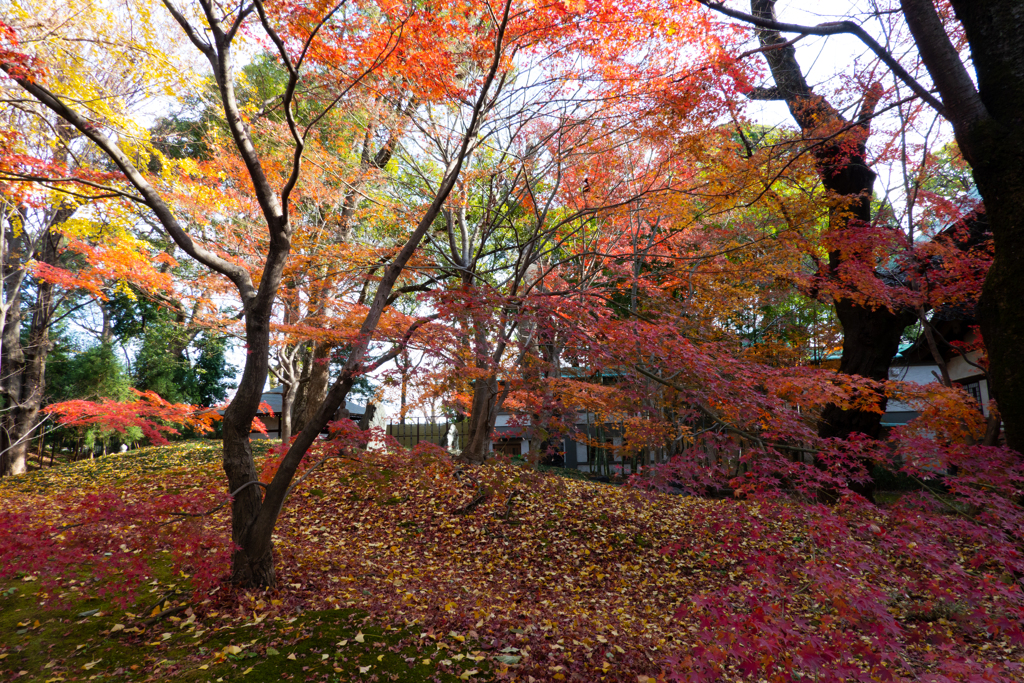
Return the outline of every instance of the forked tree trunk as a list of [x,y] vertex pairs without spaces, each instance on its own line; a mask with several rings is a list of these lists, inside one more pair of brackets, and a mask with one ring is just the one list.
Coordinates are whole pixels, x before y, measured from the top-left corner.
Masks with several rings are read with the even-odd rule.
[[246,338],[249,354],[237,392],[224,414],[222,454],[223,466],[233,500],[232,505],[232,541],[235,547],[232,557],[231,579],[233,583],[243,586],[274,586],[275,580],[272,543],[256,544],[253,538],[253,528],[263,504],[263,493],[252,454],[250,438],[252,419],[256,415],[269,368],[269,308],[262,310],[250,311],[246,318]]
[[252,483],[259,480],[252,456],[248,428],[238,431],[237,426],[225,419],[223,434],[223,464],[234,498],[232,506],[232,540],[236,547],[232,555],[231,568],[231,581],[240,586],[272,586],[276,583],[272,544],[257,548],[252,542],[252,528],[262,506],[262,492],[260,486]]
[[[820,138],[813,149],[817,168],[829,201],[829,232],[839,234],[870,224],[872,219],[870,203],[876,175],[868,166],[866,148],[872,113],[881,93],[879,89],[869,89],[865,94],[858,120],[849,122],[829,103],[810,89],[795,58],[795,49],[775,30],[758,28],[758,36],[776,85],[770,93],[763,93],[764,98],[784,100],[795,120],[807,136]],[[837,315],[843,327],[844,340],[840,371],[879,381],[888,380],[888,367],[898,351],[902,331],[917,319],[912,309],[895,311],[873,302],[862,303],[840,293],[833,299]],[[878,438],[882,414],[878,412],[842,409],[830,404],[823,412],[818,428],[820,436],[844,438],[855,432]],[[838,281],[846,255],[835,249],[829,255],[826,277],[836,283],[840,292],[857,285]],[[774,0],[751,0],[752,15],[774,22]],[[870,499],[873,495],[873,484],[852,487]],[[885,410],[886,397],[880,391],[875,398],[878,408]]]
[[506,348],[506,341],[502,339],[497,340],[493,347],[485,331],[487,326],[486,318],[473,320],[471,315],[471,322],[473,329],[473,348],[477,355],[476,370],[488,373],[473,382],[473,397],[470,410],[466,440],[460,454],[460,459],[466,462],[478,464],[486,461],[490,452],[489,443],[495,428],[498,409],[507,394],[508,388],[500,386],[495,368],[500,367],[500,360]]

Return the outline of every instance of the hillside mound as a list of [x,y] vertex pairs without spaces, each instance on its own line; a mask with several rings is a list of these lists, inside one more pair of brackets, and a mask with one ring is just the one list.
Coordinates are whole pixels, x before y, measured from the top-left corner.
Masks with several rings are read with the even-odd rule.
[[[268,628],[307,612],[364,615],[375,624],[415,630],[417,641],[463,680],[661,680],[672,669],[696,680],[755,680],[771,669],[814,675],[817,666],[851,680],[887,673],[894,679],[944,671],[967,660],[988,671],[992,680],[1012,680],[1022,658],[1016,645],[973,626],[972,611],[1000,609],[997,604],[967,604],[953,581],[942,584],[947,601],[908,592],[905,578],[920,570],[911,553],[898,555],[884,538],[885,514],[785,501],[709,500],[578,480],[508,464],[464,467],[435,451],[385,455],[358,453],[324,459],[306,470],[287,502],[276,533],[279,587],[267,592],[237,592],[217,583],[227,572],[227,507],[217,508],[221,476],[216,443],[153,448],[0,482],[9,524],[59,526],[66,546],[92,522],[77,522],[83,506],[121,505],[117,517],[89,530],[92,551],[84,570],[124,556],[138,558],[142,532],[157,527],[178,571],[194,584],[212,576],[212,584],[186,600],[193,633],[210,623]],[[462,648],[477,669],[459,669],[444,653]],[[70,583],[57,572],[48,594],[68,596]],[[259,457],[266,478],[273,472],[276,455]],[[202,538],[183,551],[177,538]],[[413,680],[389,675],[378,680]]]

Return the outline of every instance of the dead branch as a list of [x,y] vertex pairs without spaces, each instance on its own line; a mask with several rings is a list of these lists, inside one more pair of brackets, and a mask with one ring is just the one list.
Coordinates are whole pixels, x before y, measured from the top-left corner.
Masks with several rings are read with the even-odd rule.
[[190,606],[186,604],[171,607],[162,611],[157,614],[145,619],[136,622],[132,625],[147,627],[157,623],[162,620],[186,610]]
[[505,502],[505,506],[503,512],[496,516],[502,519],[508,519],[511,513],[512,508],[515,496],[519,493],[517,489],[512,489],[509,493]]
[[469,502],[462,506],[453,510],[452,509],[452,514],[461,515],[467,514],[480,504],[491,498],[494,492],[490,489],[482,486],[478,488],[477,493]]
[[181,594],[176,590],[172,590],[165,593],[161,596],[152,604],[143,611],[143,614],[151,613],[166,601]]

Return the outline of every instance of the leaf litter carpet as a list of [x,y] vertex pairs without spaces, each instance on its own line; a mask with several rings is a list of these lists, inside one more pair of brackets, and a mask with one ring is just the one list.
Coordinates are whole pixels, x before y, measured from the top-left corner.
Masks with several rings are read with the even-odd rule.
[[[789,661],[807,669],[849,625],[835,615],[856,608],[857,597],[884,591],[886,579],[834,556],[848,540],[843,529],[816,529],[806,512],[791,504],[708,500],[591,483],[503,464],[464,468],[429,454],[408,459],[360,457],[327,459],[293,491],[279,521],[275,540],[280,588],[266,593],[234,594],[244,618],[260,623],[268,614],[356,607],[381,623],[416,627],[424,645],[452,650],[472,648],[488,678],[525,681],[662,681],[668,671],[693,680],[768,680],[763,675]],[[78,496],[116,484],[129,497],[157,489],[170,492],[209,491],[222,477],[214,445],[177,444],[130,457],[106,457],[88,468],[57,468],[20,484],[4,483],[9,506],[37,505],[54,494]],[[951,634],[957,625],[938,617],[935,624],[912,614],[913,604],[894,599],[888,609],[906,628],[899,633],[873,633],[870,624],[851,638],[864,644],[850,655],[850,680],[901,679],[941,667],[944,655],[928,645],[941,630]],[[958,662],[966,654],[994,674],[978,680],[1007,680],[1003,666],[1019,672],[1020,650],[1003,642],[994,647],[958,637]],[[828,587],[810,587],[806,577],[812,565],[844,573],[830,598]],[[205,525],[226,536],[226,509],[206,518]],[[265,479],[273,469],[274,456],[261,457]],[[764,624],[764,633],[751,632],[749,624]],[[815,546],[825,533],[832,547]],[[900,642],[876,648],[883,638]],[[757,577],[757,562],[770,565]],[[781,607],[783,617],[766,614]]]

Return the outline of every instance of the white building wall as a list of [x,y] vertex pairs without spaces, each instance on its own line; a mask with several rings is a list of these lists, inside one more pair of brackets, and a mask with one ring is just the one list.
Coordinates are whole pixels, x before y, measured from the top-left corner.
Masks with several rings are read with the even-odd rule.
[[[936,364],[922,364],[924,365],[894,366],[890,367],[889,375],[892,380],[911,382],[922,385],[940,381],[941,373]],[[961,382],[966,378],[975,377],[981,373],[979,369],[966,362],[963,357],[956,357],[947,362],[947,370],[953,382]],[[980,378],[979,383],[981,399],[981,405],[984,415],[988,417],[988,404],[991,399],[987,381]],[[915,411],[913,406],[899,401],[891,400],[887,403],[887,412]],[[967,357],[974,363],[981,354],[975,351],[968,353]]]
[[[923,365],[891,366],[889,372],[889,379],[897,381],[903,381],[923,385],[938,381],[933,373],[939,374],[939,367],[934,364]],[[914,407],[901,401],[889,400],[886,406],[886,412],[895,412],[916,411]]]

